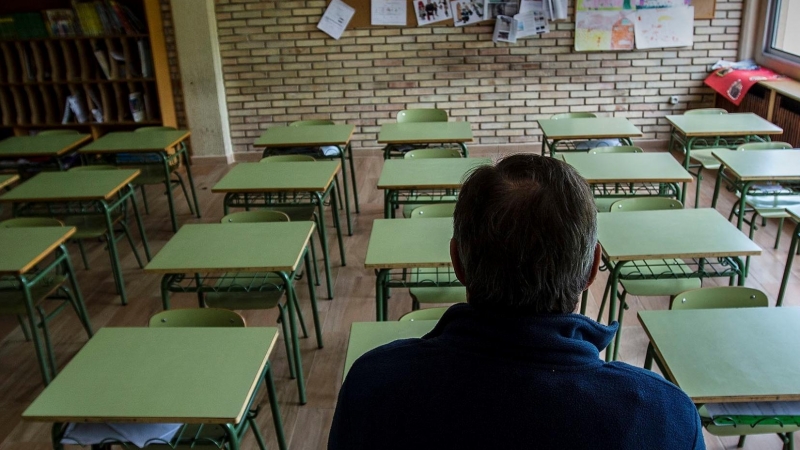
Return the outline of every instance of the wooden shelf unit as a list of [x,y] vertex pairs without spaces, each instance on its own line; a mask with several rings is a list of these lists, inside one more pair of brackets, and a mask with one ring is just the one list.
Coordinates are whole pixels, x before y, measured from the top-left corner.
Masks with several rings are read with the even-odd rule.
[[[143,16],[139,19],[147,25],[147,32],[141,34],[102,36],[79,36],[0,40],[0,133],[5,130],[16,135],[28,135],[32,131],[53,128],[72,128],[91,133],[96,138],[112,130],[158,125],[177,127],[177,123],[159,0],[122,0]],[[86,109],[88,121],[80,124],[74,114],[69,123],[62,124],[68,96],[76,96]],[[129,107],[129,95],[133,92],[141,92],[146,114],[145,121],[135,123]],[[39,12],[45,9],[72,7],[70,0],[32,0],[30,12]],[[139,41],[144,41],[151,54],[151,73],[146,78],[143,73],[139,47]],[[6,6],[3,1],[0,5],[0,15],[20,11],[20,5]],[[102,52],[108,65],[108,78],[98,61],[95,51]],[[90,110],[100,105],[103,118],[102,122],[96,122]],[[112,54],[123,57],[124,61],[115,61]]]

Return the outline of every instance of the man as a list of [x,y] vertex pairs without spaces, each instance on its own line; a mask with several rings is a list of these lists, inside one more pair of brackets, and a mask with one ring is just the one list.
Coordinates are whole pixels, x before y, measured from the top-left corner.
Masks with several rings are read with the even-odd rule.
[[705,449],[697,409],[683,392],[659,376],[621,362],[605,363],[598,356],[612,339],[619,325],[604,326],[574,312],[580,294],[593,283],[600,261],[600,248],[597,242],[596,211],[589,185],[568,165],[555,159],[524,154],[507,157],[496,164],[476,169],[462,186],[454,213],[454,234],[450,247],[454,272],[467,289],[467,303],[450,307],[432,331],[421,339],[403,339],[370,351],[354,363],[342,387],[329,438],[328,449],[698,449]]

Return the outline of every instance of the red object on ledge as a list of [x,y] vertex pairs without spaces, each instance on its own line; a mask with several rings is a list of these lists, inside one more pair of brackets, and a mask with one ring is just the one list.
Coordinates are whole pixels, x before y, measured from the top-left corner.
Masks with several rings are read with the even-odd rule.
[[741,103],[749,89],[759,81],[776,80],[784,77],[766,68],[761,68],[754,70],[739,70],[728,67],[715,70],[705,79],[704,83],[731,102],[737,106]]

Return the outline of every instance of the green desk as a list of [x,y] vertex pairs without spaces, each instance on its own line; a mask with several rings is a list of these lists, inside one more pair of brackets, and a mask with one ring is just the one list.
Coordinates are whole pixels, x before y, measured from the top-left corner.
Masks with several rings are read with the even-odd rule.
[[[759,255],[762,250],[714,209],[682,209],[675,210],[623,212],[598,215],[598,239],[602,247],[604,263],[611,268],[609,276],[610,294],[608,323],[613,322],[616,312],[617,286],[622,279],[638,279],[730,277],[731,285],[737,276],[739,285],[743,287],[746,275],[741,257]],[[665,269],[661,260],[682,260],[692,271],[678,273]],[[616,359],[621,333],[621,327],[613,344],[606,351],[606,360]],[[624,308],[619,308],[618,322],[622,323]],[[622,275],[623,267],[634,269],[629,273]],[[584,305],[587,297],[583,294]]]
[[[61,442],[67,422],[161,423],[216,424],[221,426],[232,449],[238,449],[244,432],[255,423],[252,407],[262,380],[266,379],[278,440],[285,447],[279,410],[268,359],[277,340],[277,328],[103,328],[81,349],[60,374],[23,413],[23,420],[54,423],[52,435],[54,449],[63,449]],[[171,444],[210,444],[197,438],[183,427]]]
[[639,311],[638,317],[651,342],[655,354],[663,364],[666,377],[682,389],[696,403],[776,401],[800,401],[800,384],[797,379],[800,368],[800,359],[796,357],[800,344],[800,308],[758,308],[658,311]]
[[340,150],[338,157],[340,157],[344,188],[344,203],[348,226],[348,234],[352,236],[352,229],[350,209],[349,190],[346,159],[349,159],[350,179],[352,186],[353,199],[356,213],[360,212],[352,148],[350,143],[355,127],[351,125],[337,125],[289,126],[283,127],[273,127],[264,132],[256,141],[254,147],[264,147],[262,157],[266,157],[271,153],[280,153],[282,149],[304,147],[338,146]]
[[794,229],[792,239],[789,250],[778,297],[776,305],[781,307],[782,305],[784,297],[795,255],[797,254],[798,247],[798,243],[800,240],[800,205],[786,208],[786,211],[792,220],[797,224]]
[[[184,142],[190,137],[190,132],[185,130],[154,130],[143,132],[112,132],[103,136],[90,144],[80,149],[79,154],[84,155],[118,155],[123,153],[134,154],[143,158],[143,162],[133,165],[152,164],[161,165],[163,169],[164,180],[172,224],[173,231],[177,231],[178,227],[170,179],[170,165],[179,164],[182,156],[193,199],[196,215],[200,219],[200,210],[191,171],[187,148]],[[147,159],[146,155],[153,155],[153,159]],[[181,185],[184,182],[179,178]]]
[[331,275],[327,231],[325,220],[324,205],[326,199],[331,198],[331,211],[337,233],[342,265],[345,265],[345,252],[339,219],[336,194],[333,188],[333,181],[340,168],[339,161],[319,161],[311,162],[241,163],[233,168],[212,188],[212,192],[225,194],[223,206],[226,215],[230,207],[245,208],[279,206],[295,206],[299,204],[312,204],[317,208],[318,232],[322,246],[325,263],[328,297],[333,299],[333,285]]
[[[660,196],[680,198],[680,190],[678,183],[691,182],[691,175],[668,153],[616,153],[604,154],[568,153],[562,155],[565,162],[573,166],[579,173],[591,185],[596,198],[609,199],[609,201],[632,196]],[[607,184],[629,184],[624,188],[617,186],[610,191]]]
[[385,145],[384,150],[384,159],[389,159],[392,155],[392,149],[399,145],[410,144],[456,144],[461,148],[463,157],[468,157],[468,151],[466,143],[474,141],[470,123],[465,121],[457,122],[425,122],[403,123],[389,123],[381,125],[377,142]]
[[0,189],[9,189],[12,184],[16,182],[20,179],[19,175],[13,174],[0,174]]
[[[381,321],[389,320],[387,302],[389,289],[393,287],[440,286],[461,286],[460,282],[452,275],[449,245],[453,230],[452,218],[433,218],[422,220],[405,220],[379,219],[374,221],[365,261],[365,268],[376,270],[376,320]],[[418,274],[415,282],[410,281],[403,270],[411,268],[432,268],[433,272]]]
[[42,172],[21,184],[11,191],[0,196],[0,202],[13,203],[14,216],[41,216],[52,217],[56,216],[99,215],[104,216],[109,237],[108,245],[115,282],[123,304],[128,304],[113,226],[114,222],[113,213],[118,210],[124,211],[126,202],[130,200],[147,259],[150,260],[150,251],[140,214],[135,199],[135,190],[130,183],[140,174],[139,170],[99,170],[88,172],[79,171],[57,172]]
[[197,292],[200,308],[205,306],[203,294],[207,292],[249,292],[250,287],[232,281],[219,287],[216,282],[239,273],[276,273],[282,280],[286,289],[291,336],[286,338],[291,343],[301,403],[306,403],[301,357],[295,322],[295,306],[296,298],[293,283],[294,274],[300,268],[301,260],[305,259],[306,274],[319,347],[322,348],[322,338],[318,318],[316,298],[308,251],[309,240],[315,226],[313,222],[283,222],[275,223],[189,224],[183,226],[145,268],[145,272],[162,274],[161,288],[163,309],[170,309],[170,292]]
[[[712,208],[716,206],[721,184],[723,178],[729,180],[740,194],[740,203],[737,226],[740,230],[743,226],[747,197],[754,194],[751,189],[755,183],[764,182],[795,182],[800,181],[800,151],[784,150],[759,150],[757,151],[718,152],[711,153],[722,163],[718,172],[712,204]],[[775,195],[782,192],[766,192],[762,195]],[[724,172],[730,172],[733,176],[729,178]],[[787,192],[792,195],[792,189]]]
[[[90,337],[92,333],[89,319],[65,243],[77,230],[73,227],[33,227],[31,228],[0,228],[0,278],[12,278],[18,283],[24,297],[30,329],[44,383],[47,385],[56,374],[54,355],[48,338],[45,335],[45,342],[50,363],[50,368],[46,360],[35,319],[34,301],[32,291],[37,284],[46,281],[47,277],[59,269],[67,275],[75,298],[75,309]],[[54,259],[44,267],[35,269],[50,254],[54,254]]]
[[71,153],[80,146],[91,139],[90,134],[58,134],[56,135],[19,136],[3,139],[0,143],[0,158],[5,159],[13,159],[46,158],[54,161],[59,170],[66,170],[66,166],[63,158]]
[[543,134],[542,156],[548,150],[551,157],[556,155],[556,151],[576,151],[567,149],[558,150],[558,142],[565,141],[595,139],[619,139],[627,145],[633,145],[631,138],[642,136],[642,132],[625,118],[621,117],[599,117],[595,118],[553,119],[541,119],[537,121]]
[[[690,164],[692,149],[699,148],[718,147],[735,148],[744,143],[756,141],[770,141],[770,135],[782,134],[783,130],[770,122],[753,113],[735,113],[731,114],[705,115],[670,115],[666,116],[667,121],[671,124],[672,128],[668,150],[672,149],[674,143],[678,143],[684,155],[683,166],[698,178],[698,187],[702,179],[702,164]],[[686,186],[684,185],[681,201],[685,203],[685,192]],[[695,168],[698,172],[691,172],[690,168]],[[699,197],[699,188],[695,197]]]
[[343,374],[345,378],[354,363],[360,356],[377,347],[400,339],[419,338],[431,331],[439,321],[433,320],[426,320],[422,321],[384,322],[356,322],[352,323]]
[[[444,196],[455,196],[460,188],[466,176],[477,167],[491,164],[491,160],[487,158],[434,158],[430,159],[388,159],[384,161],[384,165],[378,183],[378,189],[384,190],[384,218],[394,218],[395,208],[400,204],[415,203],[441,203]],[[421,194],[430,197],[430,200],[421,200],[417,197]]]

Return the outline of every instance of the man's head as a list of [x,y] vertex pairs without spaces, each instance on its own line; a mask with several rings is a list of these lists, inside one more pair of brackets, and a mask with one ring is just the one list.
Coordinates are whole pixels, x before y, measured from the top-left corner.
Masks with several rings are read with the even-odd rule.
[[471,174],[462,186],[454,213],[454,235],[451,244],[451,255],[456,273],[467,288],[469,303],[479,308],[514,309],[534,313],[565,313],[574,311],[579,295],[593,280],[599,264],[599,249],[597,241],[596,209],[589,186],[572,167],[556,159],[528,154],[519,154],[504,158],[494,165],[480,167]]

